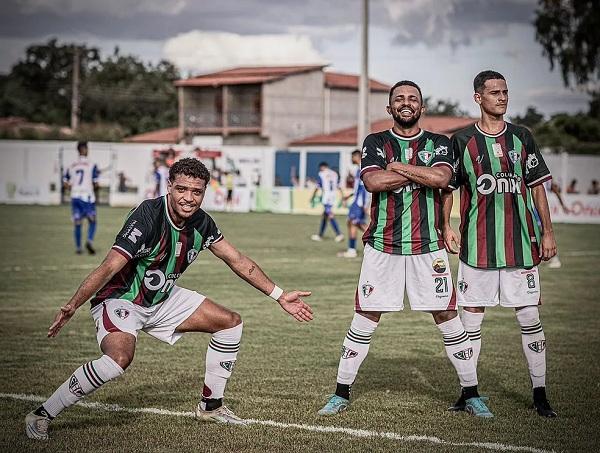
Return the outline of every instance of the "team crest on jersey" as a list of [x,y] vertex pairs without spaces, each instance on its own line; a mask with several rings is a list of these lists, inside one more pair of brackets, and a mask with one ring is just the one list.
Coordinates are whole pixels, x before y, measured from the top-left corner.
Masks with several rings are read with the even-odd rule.
[[508,152],[508,155],[512,163],[514,164],[519,160],[520,156],[520,155],[516,150],[512,150]]
[[528,344],[528,348],[533,351],[537,353],[540,353],[544,351],[546,347],[546,341],[544,340],[539,340]]
[[73,373],[69,381],[69,391],[73,394],[78,397],[82,397],[85,396],[85,395],[77,378]]
[[236,360],[231,360],[233,361],[224,361],[220,362],[220,366],[229,372],[232,372],[235,365]]
[[187,259],[188,263],[192,263],[196,258],[198,255],[198,251],[194,249],[190,249],[187,253]]
[[469,348],[453,353],[453,356],[460,360],[469,360],[473,355],[473,350],[472,348]]
[[530,154],[527,158],[526,165],[527,169],[529,170],[534,168],[538,166],[539,162],[539,159],[534,154]]
[[362,292],[365,298],[370,296],[372,293],[374,289],[375,288],[371,285],[367,283],[367,284],[362,285]]
[[412,159],[413,155],[413,151],[412,147],[408,147],[405,151],[406,160],[408,160]]
[[438,258],[433,261],[432,266],[432,267],[436,273],[443,273],[446,271],[447,267],[445,262],[442,258]]
[[458,282],[458,288],[460,292],[464,294],[467,290],[468,289],[468,285],[466,281],[462,280]]
[[428,164],[431,160],[434,154],[433,152],[426,150],[422,150],[418,152],[418,156],[419,158],[423,163]]
[[357,352],[351,349],[346,347],[347,346],[342,346],[341,353],[341,358],[343,359],[347,359],[356,357],[358,354]]
[[118,308],[114,310],[114,313],[121,319],[125,319],[129,316],[130,312],[126,309],[122,308]]

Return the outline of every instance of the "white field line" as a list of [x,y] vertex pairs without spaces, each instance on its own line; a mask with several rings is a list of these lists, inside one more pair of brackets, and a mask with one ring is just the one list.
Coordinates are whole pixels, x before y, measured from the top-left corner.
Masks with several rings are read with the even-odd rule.
[[[458,447],[474,447],[496,451],[509,451],[535,453],[553,453],[553,451],[545,450],[532,447],[488,442],[457,442],[447,441],[434,436],[412,435],[403,435],[392,432],[383,432],[328,426],[283,423],[270,420],[245,419],[248,423],[283,429],[293,429],[323,433],[338,433],[355,437],[380,438],[394,440],[405,443],[416,442]],[[119,405],[90,402],[80,402],[76,404],[89,409],[116,412],[154,414],[167,416],[192,418],[196,415],[192,412],[182,412],[156,408],[144,408],[124,407]],[[36,402],[44,402],[47,398],[35,395],[0,393],[0,398]]]
[[593,256],[600,255],[600,250],[588,250],[586,251],[573,251],[559,252],[559,257],[564,255],[565,256]]

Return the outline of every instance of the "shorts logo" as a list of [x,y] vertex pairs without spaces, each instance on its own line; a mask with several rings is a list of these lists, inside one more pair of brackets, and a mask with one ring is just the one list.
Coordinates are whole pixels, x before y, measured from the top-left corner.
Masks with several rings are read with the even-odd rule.
[[192,263],[196,258],[198,255],[198,251],[194,249],[190,249],[187,253],[187,259],[188,263]]
[[423,150],[418,152],[418,156],[421,161],[426,164],[428,164],[431,160],[434,154],[433,152],[427,150]]
[[342,354],[341,358],[344,359],[354,358],[354,357],[358,356],[358,353],[355,351],[348,348],[344,346],[342,346],[341,353]]
[[469,348],[453,353],[453,356],[460,360],[468,360],[472,358],[473,356],[473,350],[472,348]]
[[467,290],[468,289],[468,285],[466,281],[462,280],[458,282],[458,288],[460,292],[464,294]]
[[432,266],[432,267],[436,273],[443,273],[445,272],[447,268],[446,264],[444,260],[440,258],[438,258],[433,261]]
[[85,395],[77,378],[75,375],[72,375],[69,381],[69,389],[71,393],[78,397],[81,397],[86,396]]
[[232,372],[235,365],[236,360],[231,360],[233,361],[226,361],[220,362],[220,366],[229,372]]
[[374,289],[375,288],[371,285],[367,283],[367,284],[362,285],[362,292],[364,296],[365,297],[369,297],[373,291]]
[[528,348],[533,351],[537,353],[540,353],[544,351],[546,347],[546,341],[544,340],[539,340],[528,344]]
[[122,308],[118,308],[114,310],[114,313],[121,319],[125,319],[129,316],[130,312],[126,309]]

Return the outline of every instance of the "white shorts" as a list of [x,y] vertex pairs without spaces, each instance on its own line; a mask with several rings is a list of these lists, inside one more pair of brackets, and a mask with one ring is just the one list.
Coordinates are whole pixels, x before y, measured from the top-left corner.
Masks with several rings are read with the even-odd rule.
[[456,310],[456,298],[452,282],[446,249],[418,255],[396,255],[380,252],[366,244],[364,250],[364,254],[355,301],[355,310],[360,311],[379,311],[386,312],[403,310],[403,304],[405,287],[412,310],[431,311]]
[[485,307],[494,306],[499,304],[504,307],[520,307],[541,304],[541,296],[539,274],[537,266],[528,269],[522,268],[482,269],[472,267],[460,261],[458,270],[457,283],[457,301],[459,306],[476,307]]
[[176,328],[191,315],[205,301],[205,296],[198,293],[178,286],[174,286],[168,298],[161,303],[151,307],[144,307],[123,299],[108,299],[91,309],[91,313],[96,326],[98,344],[100,345],[104,337],[112,332],[124,332],[132,334],[137,338],[137,332],[141,330],[158,339],[172,345],[184,334],[175,332]]

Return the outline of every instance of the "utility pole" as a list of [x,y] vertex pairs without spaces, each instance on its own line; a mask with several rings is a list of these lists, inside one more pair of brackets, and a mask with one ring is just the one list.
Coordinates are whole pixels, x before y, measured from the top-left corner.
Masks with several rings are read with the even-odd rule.
[[361,64],[361,69],[359,87],[358,112],[358,122],[357,147],[361,149],[363,140],[370,131],[370,124],[368,111],[369,89],[368,62],[368,33],[369,11],[369,0],[362,0],[362,17]]
[[73,63],[72,74],[72,86],[71,109],[71,129],[74,133],[77,130],[79,121],[79,93],[80,71],[80,56],[79,51],[81,50],[77,47],[74,47]]

